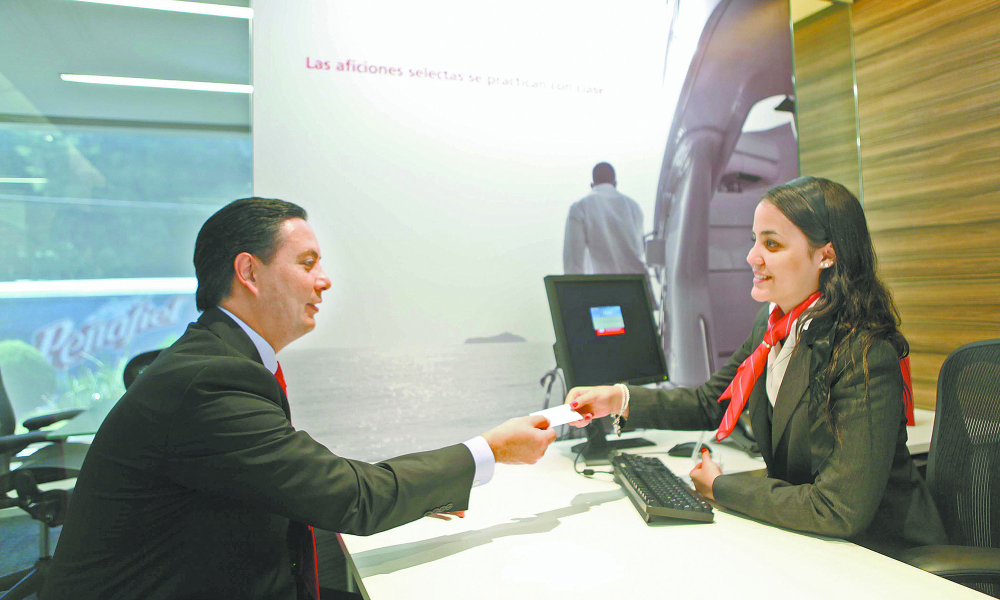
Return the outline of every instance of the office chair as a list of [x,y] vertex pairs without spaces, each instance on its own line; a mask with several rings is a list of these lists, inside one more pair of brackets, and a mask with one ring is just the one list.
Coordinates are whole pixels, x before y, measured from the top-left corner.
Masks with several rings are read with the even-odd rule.
[[[0,596],[2,600],[20,600],[39,590],[51,556],[49,545],[49,528],[61,525],[65,517],[70,495],[68,490],[57,489],[42,491],[37,484],[71,478],[77,475],[87,448],[86,444],[58,442],[49,442],[47,433],[39,428],[75,417],[83,410],[71,410],[35,417],[22,422],[28,433],[14,434],[16,426],[13,409],[0,376],[0,508],[19,507],[40,523],[39,559],[32,567],[0,577],[0,591],[7,591]],[[22,460],[15,457],[28,446],[41,443],[47,444]],[[11,463],[18,465],[11,471]]]
[[162,351],[158,349],[141,353],[133,357],[126,365],[123,375],[123,380],[126,391],[135,380],[155,359]]
[[904,552],[900,557],[902,561],[1000,599],[1000,338],[966,344],[950,354],[942,366],[938,383],[936,412],[927,468],[927,482],[945,526],[950,545],[918,547]]

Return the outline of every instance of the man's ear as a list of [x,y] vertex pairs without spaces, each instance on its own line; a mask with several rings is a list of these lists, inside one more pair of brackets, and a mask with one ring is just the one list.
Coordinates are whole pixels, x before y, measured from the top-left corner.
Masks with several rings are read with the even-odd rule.
[[255,273],[257,266],[257,259],[252,255],[246,252],[242,252],[235,257],[234,262],[234,283],[245,288],[255,296],[259,294],[259,290],[258,283],[255,278]]

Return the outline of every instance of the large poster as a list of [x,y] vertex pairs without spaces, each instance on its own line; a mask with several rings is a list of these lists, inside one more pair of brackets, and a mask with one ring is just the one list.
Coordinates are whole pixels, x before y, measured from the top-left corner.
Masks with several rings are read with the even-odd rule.
[[[618,190],[638,201],[649,231],[666,135],[680,82],[663,82],[670,15],[664,2],[513,2],[483,5],[462,2],[302,1],[255,0],[253,43],[254,194],[291,200],[308,209],[333,286],[324,296],[316,329],[280,355],[293,388],[294,418],[332,448],[365,458],[459,440],[503,419],[541,408],[540,376],[554,366],[552,326],[542,280],[545,275],[562,273],[563,234],[570,205],[590,192],[591,170],[597,162],[611,162],[617,173]],[[359,445],[357,431],[369,423],[379,432],[406,431],[391,449],[382,438]]]

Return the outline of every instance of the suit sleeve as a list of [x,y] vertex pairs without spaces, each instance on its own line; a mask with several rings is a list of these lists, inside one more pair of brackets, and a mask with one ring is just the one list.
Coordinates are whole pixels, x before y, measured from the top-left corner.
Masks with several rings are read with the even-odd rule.
[[462,444],[394,458],[375,465],[338,457],[303,431],[294,430],[275,398],[281,398],[278,384],[261,366],[241,360],[222,360],[213,361],[197,375],[185,392],[181,410],[177,412],[168,444],[167,476],[180,485],[244,501],[296,521],[337,532],[365,535],[388,529],[424,516],[428,511],[467,509],[475,466],[470,450]]
[[740,348],[733,354],[725,365],[714,373],[707,382],[697,388],[651,389],[629,385],[630,403],[628,423],[631,427],[679,430],[711,430],[719,426],[729,401],[718,402],[719,398],[734,378],[739,365],[747,358],[762,338],[767,316],[767,305],[759,312],[750,335]]
[[718,502],[748,515],[784,527],[833,537],[852,538],[865,531],[871,523],[884,493],[892,464],[902,406],[902,381],[897,354],[889,343],[882,341],[873,345],[868,354],[870,377],[867,397],[860,348],[855,348],[831,390],[834,418],[840,438],[825,461],[819,467],[813,483],[796,485],[775,478],[755,478],[737,474],[718,476],[712,488]]

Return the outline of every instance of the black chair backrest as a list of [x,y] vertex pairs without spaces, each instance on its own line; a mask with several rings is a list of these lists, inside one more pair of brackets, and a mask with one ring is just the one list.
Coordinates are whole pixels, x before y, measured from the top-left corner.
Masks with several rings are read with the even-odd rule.
[[16,429],[16,422],[13,408],[2,381],[2,376],[0,376],[0,436],[13,435]]
[[950,354],[942,366],[938,382],[936,413],[931,446],[928,456],[927,480],[952,544],[982,547],[1000,548],[1000,338],[966,344]]
[[155,359],[161,353],[161,349],[141,353],[129,360],[124,370],[123,377],[124,386],[127,390],[135,380]]
[[[0,376],[0,436],[6,436],[11,435],[15,432],[16,426],[16,422],[12,406],[2,381],[2,376]],[[11,456],[6,450],[0,453],[0,494],[6,495],[10,484],[7,480],[7,475],[10,470],[10,464]],[[0,506],[4,506],[3,502],[4,498],[0,498]]]

